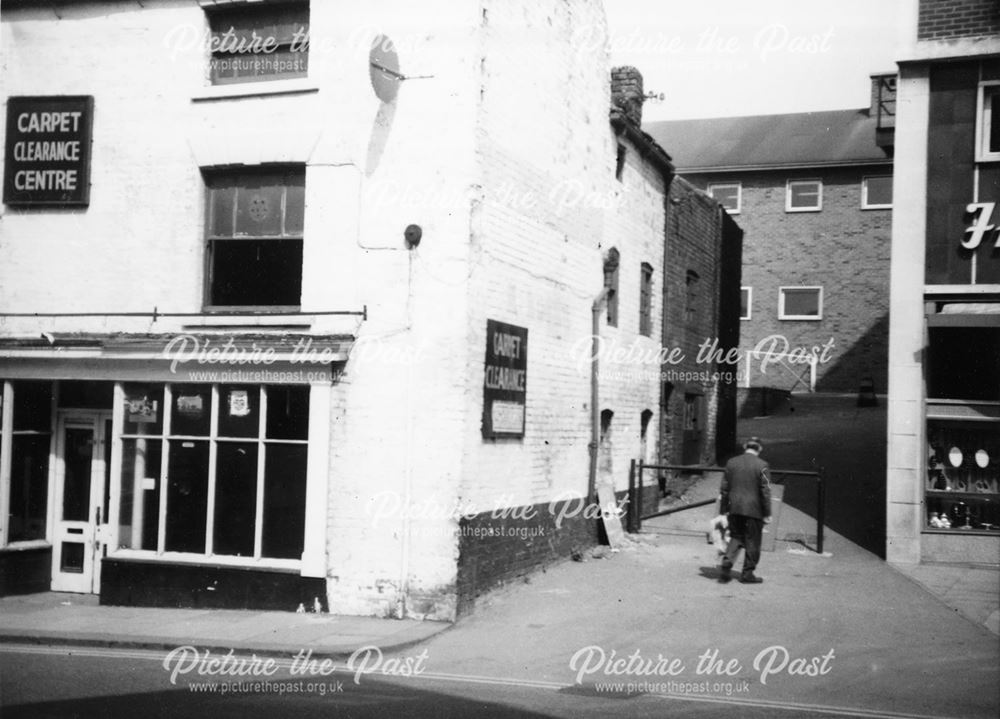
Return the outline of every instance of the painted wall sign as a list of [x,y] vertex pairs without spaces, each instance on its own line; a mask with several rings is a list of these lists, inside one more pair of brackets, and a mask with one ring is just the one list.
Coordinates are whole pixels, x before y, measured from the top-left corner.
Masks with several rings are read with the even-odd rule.
[[40,205],[87,205],[89,201],[93,103],[92,96],[15,96],[8,99],[5,149],[4,204],[25,206]]
[[972,223],[965,229],[965,237],[961,244],[963,248],[970,250],[977,249],[984,239],[988,241],[994,236],[998,237],[995,246],[1000,248],[1000,234],[996,233],[997,228],[990,221],[994,213],[995,203],[991,202],[970,203],[965,210],[972,219]]
[[484,438],[507,437],[523,437],[525,428],[528,334],[528,329],[492,320],[487,320],[487,336],[483,393],[483,413],[482,432]]

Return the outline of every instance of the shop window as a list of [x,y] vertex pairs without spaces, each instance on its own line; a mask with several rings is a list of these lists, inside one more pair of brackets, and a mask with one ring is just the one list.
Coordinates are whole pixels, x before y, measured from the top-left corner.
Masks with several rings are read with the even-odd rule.
[[205,175],[207,191],[207,304],[214,307],[236,306],[297,307],[301,302],[305,181],[304,168],[232,173],[208,171]]
[[952,530],[990,532],[995,533],[1000,529],[1000,422],[967,422],[944,420],[929,420],[927,428],[928,444],[928,469],[925,494],[926,528],[934,530]]
[[741,210],[741,183],[717,183],[709,184],[707,190],[709,195],[718,201],[723,208],[727,210],[730,214],[739,214]]
[[740,320],[750,320],[752,316],[752,287],[741,287],[740,294]]
[[651,336],[652,332],[652,285],[653,269],[650,263],[641,263],[640,282],[639,332],[643,336]]
[[928,331],[927,396],[931,399],[1000,402],[1000,329],[988,327],[930,327]]
[[308,68],[309,50],[309,4],[305,2],[273,2],[250,5],[241,3],[206,8],[211,34],[212,57],[210,63],[210,76],[212,84],[244,83],[306,77]]
[[976,139],[976,161],[1000,161],[1000,112],[994,112],[1000,109],[1000,81],[993,81],[980,83],[978,93]]
[[823,287],[779,287],[779,320],[820,320],[822,317]]
[[864,177],[862,181],[862,209],[890,209],[892,206],[892,175],[876,176]]
[[122,475],[119,520],[119,548],[126,549],[177,552],[199,555],[261,559],[299,559],[304,547],[309,388],[301,386],[206,385],[151,385],[125,384],[125,414],[122,441]]
[[11,450],[9,460],[9,484],[1,490],[8,492],[9,510],[6,539],[8,543],[46,539],[49,460],[50,455],[53,391],[52,382],[17,381],[5,384],[3,402],[12,402]]
[[786,212],[820,211],[822,207],[822,182],[818,180],[788,180],[786,194]]
[[618,298],[619,276],[620,254],[616,248],[611,248],[607,253],[604,260],[604,287],[608,289],[606,302],[607,314],[607,324],[614,327],[618,326]]

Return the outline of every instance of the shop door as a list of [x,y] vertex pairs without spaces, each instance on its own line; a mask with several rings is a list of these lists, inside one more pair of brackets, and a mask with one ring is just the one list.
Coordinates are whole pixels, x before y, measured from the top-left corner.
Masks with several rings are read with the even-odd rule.
[[104,538],[108,501],[111,423],[110,413],[96,412],[68,412],[59,414],[56,453],[55,516],[53,546],[52,590],[85,593],[98,593],[100,579],[100,561],[104,553]]

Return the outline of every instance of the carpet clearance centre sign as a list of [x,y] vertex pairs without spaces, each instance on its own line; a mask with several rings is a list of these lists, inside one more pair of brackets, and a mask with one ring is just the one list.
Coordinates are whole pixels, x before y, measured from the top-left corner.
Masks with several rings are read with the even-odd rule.
[[93,109],[93,98],[89,96],[17,96],[9,98],[7,105],[4,187],[3,202],[9,205],[30,206],[35,205],[86,206],[89,202],[90,173]]
[[527,329],[493,320],[487,320],[487,339],[483,395],[484,401],[482,432],[484,438],[509,437],[523,437],[525,429],[525,415],[527,368]]

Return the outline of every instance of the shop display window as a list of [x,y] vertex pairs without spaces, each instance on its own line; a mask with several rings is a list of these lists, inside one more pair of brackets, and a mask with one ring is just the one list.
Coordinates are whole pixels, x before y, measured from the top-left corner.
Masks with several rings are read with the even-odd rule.
[[927,529],[938,530],[1000,532],[1000,422],[966,422],[951,420],[929,420],[927,425],[928,451],[925,497]]

